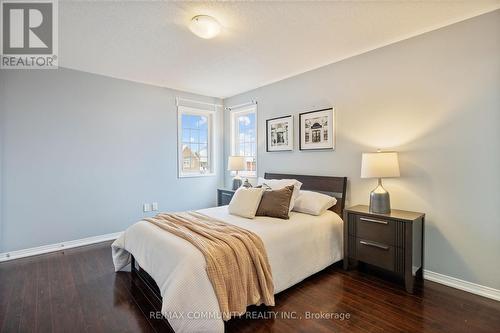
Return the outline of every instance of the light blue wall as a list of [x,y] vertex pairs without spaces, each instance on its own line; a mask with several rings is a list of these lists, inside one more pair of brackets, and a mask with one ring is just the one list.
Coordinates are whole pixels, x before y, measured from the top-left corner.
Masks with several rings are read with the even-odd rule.
[[[0,71],[1,135],[2,140],[0,184],[1,220],[0,252],[4,252],[120,231],[143,217],[142,203],[157,201],[161,210],[174,211],[214,206],[216,199],[216,188],[222,181],[220,171],[216,177],[189,178],[177,179],[177,119],[175,97],[179,96],[209,102],[222,102],[217,99],[65,69],[51,70]],[[222,134],[220,130],[217,136],[218,145],[222,145]],[[220,113],[215,121],[222,122]],[[221,151],[216,162],[221,162]]]
[[[402,177],[385,181],[386,188],[390,191],[393,208],[427,212],[425,239],[425,269],[495,288],[500,289],[500,241],[500,80],[500,10],[493,12],[385,47],[239,95],[223,100],[226,106],[236,105],[254,99],[258,100],[258,173],[273,172],[342,176],[349,176],[347,205],[367,204],[370,190],[375,187],[375,180],[360,179],[361,153],[381,148],[399,150]],[[299,152],[298,147],[298,113],[331,106],[336,107],[336,151],[312,152]],[[265,119],[290,114],[295,114],[295,152],[265,152]],[[229,148],[229,137],[225,143],[227,152]],[[226,172],[226,185],[231,180]]]

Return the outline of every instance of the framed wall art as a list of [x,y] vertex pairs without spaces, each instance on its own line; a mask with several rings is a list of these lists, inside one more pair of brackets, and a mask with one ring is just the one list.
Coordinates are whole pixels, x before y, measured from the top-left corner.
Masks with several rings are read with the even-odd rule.
[[319,110],[302,113],[299,114],[299,150],[335,149],[335,117],[333,108],[328,108]]
[[293,150],[293,129],[294,125],[293,120],[293,115],[288,115],[290,116],[285,116],[266,120],[266,152],[283,151],[289,151]]

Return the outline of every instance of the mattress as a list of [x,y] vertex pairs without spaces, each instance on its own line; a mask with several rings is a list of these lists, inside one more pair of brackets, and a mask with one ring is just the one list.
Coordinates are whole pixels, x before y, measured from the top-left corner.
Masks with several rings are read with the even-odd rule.
[[[133,254],[138,263],[156,282],[163,298],[162,313],[176,332],[224,332],[224,326],[221,318],[217,299],[205,270],[206,264],[202,253],[187,241],[169,233],[145,221],[140,221],[127,229],[112,245],[113,259],[116,272],[130,263],[130,254]],[[328,211],[319,217],[291,211],[289,220],[266,217],[259,217],[248,219],[229,214],[226,206],[198,210],[199,212],[254,232],[261,238],[265,246],[271,268],[276,294],[282,291],[343,258],[343,221],[335,212]]]

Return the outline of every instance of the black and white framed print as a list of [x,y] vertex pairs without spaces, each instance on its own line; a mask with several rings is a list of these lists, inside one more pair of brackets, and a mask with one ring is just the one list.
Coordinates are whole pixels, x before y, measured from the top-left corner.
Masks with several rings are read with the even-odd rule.
[[330,149],[334,149],[335,137],[334,112],[333,108],[319,110],[302,113],[299,114],[299,150],[305,150]]
[[281,151],[289,151],[293,150],[293,115],[288,115],[290,116],[285,116],[266,120],[266,152]]

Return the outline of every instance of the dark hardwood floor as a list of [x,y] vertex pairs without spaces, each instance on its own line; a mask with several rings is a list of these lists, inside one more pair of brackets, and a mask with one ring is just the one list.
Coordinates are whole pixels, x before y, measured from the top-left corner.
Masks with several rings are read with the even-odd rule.
[[[457,332],[500,332],[500,303],[427,281],[417,287],[415,295],[407,294],[402,286],[362,272],[353,271],[345,272],[340,267],[332,266],[277,296],[275,308],[251,307],[249,314],[257,319],[233,319],[226,324],[226,331],[231,332]],[[114,273],[111,257],[110,242],[96,245],[63,251],[56,253],[0,263],[0,332],[151,332],[167,331],[168,327],[163,320],[150,318],[150,312],[155,310],[154,306],[143,293],[129,272]],[[346,315],[350,318],[306,319],[307,312]],[[293,318],[283,319],[286,314]]]

